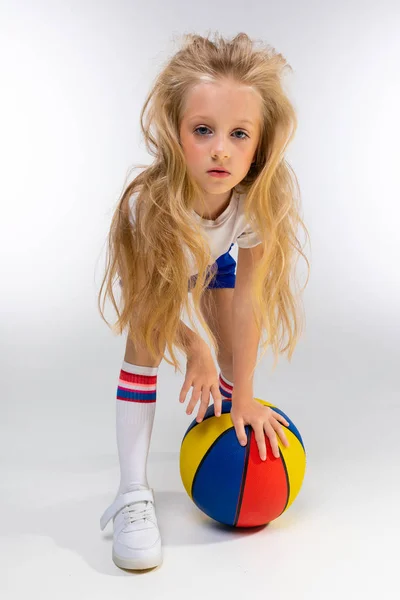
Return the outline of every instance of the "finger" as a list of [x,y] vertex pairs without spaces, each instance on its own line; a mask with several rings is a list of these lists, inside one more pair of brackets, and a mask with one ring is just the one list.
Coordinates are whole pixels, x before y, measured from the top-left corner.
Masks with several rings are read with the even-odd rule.
[[265,422],[264,424],[264,428],[265,432],[269,439],[271,446],[273,454],[276,458],[280,458],[280,452],[276,434],[273,428],[269,422]]
[[284,416],[280,414],[275,412],[276,411],[272,411],[272,413],[275,418],[276,419],[284,424],[284,425],[289,426],[290,424],[285,418]]
[[277,420],[269,422],[271,425],[278,434],[283,443],[285,447],[289,447],[289,443],[284,432],[284,430]]
[[277,432],[285,447],[289,447],[289,443],[286,437],[283,429],[280,425],[276,425],[275,427],[275,431]]
[[208,398],[207,400],[203,400],[201,401],[199,410],[197,414],[196,420],[199,424],[204,419],[204,415],[206,414],[208,406],[210,402],[208,396]]
[[258,448],[260,457],[262,461],[265,461],[267,457],[266,446],[264,431],[262,424],[261,426],[254,426],[253,429],[255,438]]
[[202,390],[202,394],[201,401],[198,413],[196,418],[197,422],[201,422],[203,419],[209,405],[210,391],[209,387],[205,386],[203,386]]
[[240,444],[244,447],[247,443],[247,436],[243,420],[241,419],[237,421],[234,423],[236,434]]
[[192,384],[191,384],[188,379],[187,381],[185,381],[182,387],[179,397],[179,402],[182,403],[185,401],[187,394]]
[[192,393],[191,398],[187,407],[186,412],[189,416],[193,411],[193,410],[199,399],[201,392],[201,388],[195,386]]
[[222,410],[222,396],[220,392],[219,391],[219,385],[214,383],[211,387],[211,391],[214,401],[214,412],[217,417],[221,416]]

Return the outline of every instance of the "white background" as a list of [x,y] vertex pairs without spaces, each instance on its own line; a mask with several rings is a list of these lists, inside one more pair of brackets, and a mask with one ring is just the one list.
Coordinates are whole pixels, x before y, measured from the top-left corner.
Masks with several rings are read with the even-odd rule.
[[[36,590],[41,598],[75,594],[131,598],[137,591],[161,598],[171,581],[181,582],[170,590],[175,598],[216,593],[274,593],[275,598],[332,598],[345,590],[365,599],[392,589],[397,548],[400,452],[398,447],[400,298],[399,186],[400,4],[394,0],[375,2],[358,0],[257,2],[204,1],[196,5],[181,1],[33,1],[0,3],[0,46],[1,289],[0,302],[2,351],[1,372],[2,534],[0,550],[5,573],[0,578],[9,598],[22,598],[25,590]],[[97,311],[97,296],[105,264],[106,240],[113,212],[132,165],[151,163],[140,134],[139,113],[150,86],[162,66],[178,48],[182,33],[216,31],[229,37],[241,31],[270,44],[285,56],[293,69],[284,82],[298,115],[299,128],[287,156],[299,179],[302,196],[302,216],[310,232],[312,246],[304,249],[311,263],[311,278],[304,294],[306,328],[290,364],[283,355],[274,374],[270,350],[255,374],[255,395],[274,403],[288,414],[300,431],[307,451],[307,473],[297,502],[264,535],[236,537],[218,548],[218,568],[213,533],[187,520],[185,536],[173,508],[175,503],[192,518],[199,513],[185,496],[178,474],[178,452],[183,435],[192,420],[177,400],[184,378],[163,360],[159,368],[156,414],[149,463],[150,484],[159,491],[166,557],[163,568],[133,582],[111,562],[111,538],[100,538],[97,520],[115,493],[119,478],[115,430],[115,397],[126,337],[115,337]],[[305,263],[300,260],[298,274],[304,283]]]

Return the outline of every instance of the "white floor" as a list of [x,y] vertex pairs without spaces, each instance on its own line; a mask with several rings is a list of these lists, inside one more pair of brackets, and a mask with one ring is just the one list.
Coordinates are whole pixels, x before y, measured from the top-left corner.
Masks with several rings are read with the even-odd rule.
[[364,415],[342,415],[345,423],[341,433],[348,432],[347,445],[334,448],[327,432],[327,446],[318,450],[308,447],[307,470],[303,486],[295,502],[280,518],[261,530],[251,531],[230,530],[212,521],[198,510],[187,497],[180,479],[178,454],[150,454],[148,469],[149,479],[156,495],[157,512],[164,544],[164,563],[155,570],[138,573],[121,570],[112,563],[112,522],[103,533],[99,527],[100,515],[114,497],[118,480],[117,456],[102,456],[65,459],[50,456],[39,465],[27,455],[24,461],[8,456],[2,470],[1,501],[1,597],[7,600],[30,598],[50,599],[91,598],[101,599],[140,598],[143,591],[150,600],[172,596],[174,600],[229,597],[235,600],[249,597],[283,599],[315,599],[398,597],[397,571],[399,558],[399,494],[398,409],[390,406],[385,412],[385,419],[379,419],[377,410],[368,409]]

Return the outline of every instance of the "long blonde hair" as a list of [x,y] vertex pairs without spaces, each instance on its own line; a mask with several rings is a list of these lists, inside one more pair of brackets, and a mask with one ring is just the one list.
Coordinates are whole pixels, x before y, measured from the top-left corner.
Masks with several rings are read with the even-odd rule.
[[[303,255],[309,269],[309,263],[296,236],[298,225],[302,226],[308,238],[308,232],[299,214],[299,186],[295,174],[284,158],[285,149],[294,136],[297,126],[295,110],[282,88],[281,76],[288,65],[283,56],[267,45],[258,46],[243,32],[229,41],[216,33],[214,40],[194,34],[186,34],[181,48],[167,63],[157,77],[146,99],[140,115],[140,122],[147,149],[156,158],[125,189],[113,215],[108,240],[107,266],[98,297],[99,312],[108,325],[103,313],[106,297],[110,297],[118,317],[113,329],[120,336],[126,328],[131,340],[145,346],[154,358],[161,356],[182,373],[179,362],[174,352],[174,346],[185,349],[176,339],[183,308],[187,312],[192,328],[199,333],[193,317],[188,293],[189,267],[184,247],[192,253],[198,274],[192,293],[194,311],[216,352],[216,339],[203,317],[200,308],[201,296],[215,273],[208,265],[213,261],[200,224],[195,222],[191,210],[197,200],[202,200],[202,189],[189,175],[180,143],[179,130],[186,93],[195,85],[203,81],[216,82],[226,78],[254,89],[261,97],[263,120],[255,163],[236,189],[246,194],[244,207],[246,218],[262,240],[263,256],[255,269],[251,289],[253,308],[263,352],[256,367],[270,344],[275,357],[274,370],[280,353],[287,351],[290,361],[301,332],[298,310],[299,298],[292,292],[290,278],[299,255]],[[113,292],[113,285],[122,279],[120,311]],[[264,329],[269,334],[266,340],[260,338]],[[104,288],[105,294],[102,309],[100,302]],[[283,346],[285,332],[289,338]],[[173,361],[167,360],[166,350]]]

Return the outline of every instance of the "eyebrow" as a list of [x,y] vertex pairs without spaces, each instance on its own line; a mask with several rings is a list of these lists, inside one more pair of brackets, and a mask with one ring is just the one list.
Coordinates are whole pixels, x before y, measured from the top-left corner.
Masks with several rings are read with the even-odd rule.
[[[213,120],[209,117],[200,115],[196,115],[188,119],[189,121],[201,119],[206,121]],[[251,125],[254,125],[253,121],[246,119],[245,119],[238,120],[238,123],[247,123]]]

